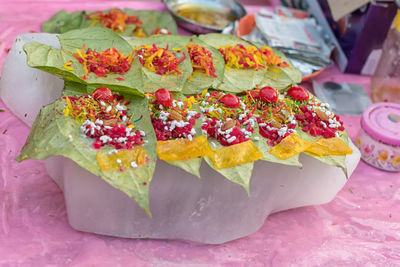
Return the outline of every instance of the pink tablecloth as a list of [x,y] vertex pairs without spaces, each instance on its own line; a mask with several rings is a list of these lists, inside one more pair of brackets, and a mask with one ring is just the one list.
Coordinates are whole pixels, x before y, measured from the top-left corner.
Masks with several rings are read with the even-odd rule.
[[[86,265],[135,266],[151,265],[172,266],[263,266],[267,265],[286,266],[298,265],[359,266],[383,266],[400,265],[400,175],[379,171],[361,162],[345,187],[330,204],[300,208],[271,215],[259,231],[247,237],[218,246],[191,244],[182,242],[162,240],[134,240],[108,237],[79,232],[72,229],[67,222],[66,211],[62,193],[46,172],[43,163],[37,160],[26,161],[20,164],[14,161],[28,134],[28,127],[9,112],[2,102],[0,104],[0,133],[0,266]],[[11,46],[13,38],[20,33],[39,30],[40,23],[62,7],[70,10],[81,9],[99,9],[113,7],[147,8],[162,9],[161,3],[128,2],[117,1],[109,2],[94,2],[89,1],[84,4],[66,1],[53,2],[49,1],[31,3],[25,2],[0,2],[0,67],[5,57],[4,49]],[[331,68],[317,78],[319,82],[328,80],[358,83],[362,85],[368,90],[370,78],[353,75],[342,75],[335,68]],[[359,129],[359,116],[343,116],[349,134],[353,141]]]

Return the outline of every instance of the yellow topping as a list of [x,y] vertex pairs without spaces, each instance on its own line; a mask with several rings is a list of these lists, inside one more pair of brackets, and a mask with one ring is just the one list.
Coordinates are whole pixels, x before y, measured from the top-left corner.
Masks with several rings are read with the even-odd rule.
[[309,142],[306,140],[300,137],[297,133],[294,133],[284,138],[281,142],[270,149],[270,153],[277,157],[281,159],[287,159],[292,157],[304,151],[309,147],[311,146],[311,142]]
[[320,139],[317,141],[312,143],[311,146],[305,151],[315,154],[319,156],[334,155],[345,155],[352,154],[352,150],[342,139],[335,137],[334,138],[324,139]]
[[325,139],[324,138],[317,140],[319,141],[310,142],[300,137],[297,133],[293,133],[285,138],[278,144],[270,149],[270,153],[281,159],[287,159],[296,155],[302,152],[309,152],[319,156],[336,155],[345,155],[352,154],[352,150],[344,141],[337,137],[333,138]]
[[[285,62],[282,62],[282,58],[275,55],[273,50],[269,47],[265,46],[259,49],[254,46],[245,46],[241,44],[237,44],[233,46],[229,45],[218,47],[219,50],[223,56],[225,61],[225,67],[228,69],[232,68],[237,69],[248,69],[252,68],[256,70],[260,68],[275,66],[287,67],[289,65]],[[276,70],[279,71],[279,69]]]
[[209,156],[212,161],[217,169],[221,169],[226,168],[233,167],[237,165],[242,164],[253,162],[263,157],[263,155],[254,144],[250,139],[249,141],[222,148],[214,152]]
[[102,171],[114,171],[118,170],[122,171],[142,166],[148,161],[146,150],[142,147],[136,147],[130,150],[119,150],[117,153],[113,154],[97,153],[97,161],[99,166]]
[[206,156],[213,152],[205,136],[201,136],[195,138],[191,141],[187,139],[180,139],[164,141],[157,141],[157,153],[159,158],[166,161],[171,161],[182,160]]
[[72,68],[71,64],[72,66],[72,61],[68,61],[70,62],[67,62],[63,64],[63,68],[71,71],[74,71],[74,68]]
[[144,32],[142,28],[137,28],[134,32],[133,36],[139,38],[146,38],[147,36]]

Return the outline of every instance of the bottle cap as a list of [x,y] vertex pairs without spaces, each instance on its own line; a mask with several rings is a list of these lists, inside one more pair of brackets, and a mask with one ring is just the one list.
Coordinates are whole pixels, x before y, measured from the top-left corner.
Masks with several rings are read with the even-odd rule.
[[384,143],[395,146],[400,146],[400,105],[395,103],[385,102],[381,103],[376,103],[369,106],[363,113],[361,120],[361,126],[367,134],[368,134],[373,138]]

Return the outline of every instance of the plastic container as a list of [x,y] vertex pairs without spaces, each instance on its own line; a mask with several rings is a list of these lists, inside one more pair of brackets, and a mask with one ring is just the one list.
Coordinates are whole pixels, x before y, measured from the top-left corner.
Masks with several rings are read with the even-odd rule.
[[371,78],[371,89],[373,102],[391,102],[400,103],[400,9],[399,9],[395,18],[392,29],[389,31],[383,46],[383,49],[381,57],[374,74]]
[[377,168],[387,171],[396,172],[400,172],[400,105],[393,103],[377,103],[369,106],[364,112],[361,119],[361,129],[356,143],[360,150],[362,159],[367,163]]

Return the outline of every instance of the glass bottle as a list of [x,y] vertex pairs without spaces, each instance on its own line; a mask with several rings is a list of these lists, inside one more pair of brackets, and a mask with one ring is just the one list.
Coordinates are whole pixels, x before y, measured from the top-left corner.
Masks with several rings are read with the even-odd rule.
[[374,74],[371,78],[371,90],[373,102],[389,102],[400,103],[400,10],[399,8],[393,23],[393,26],[389,31],[383,46],[382,54],[381,56]]

